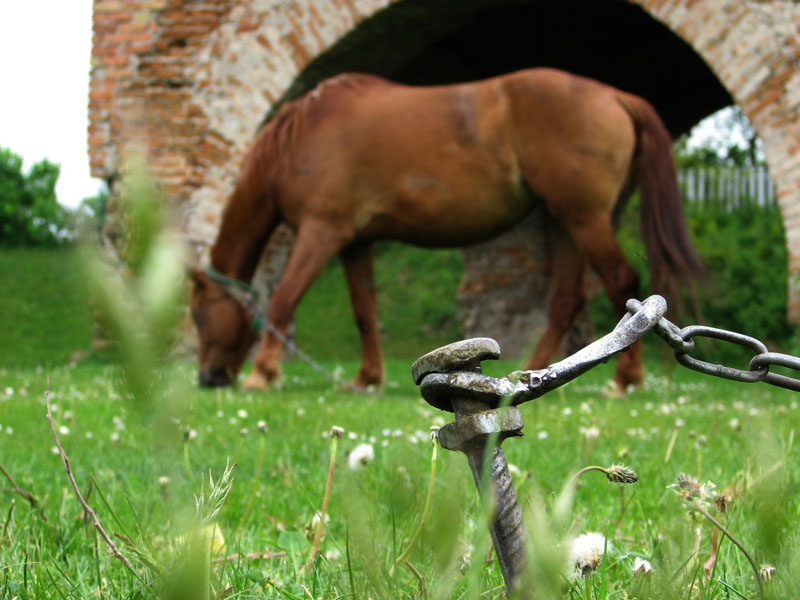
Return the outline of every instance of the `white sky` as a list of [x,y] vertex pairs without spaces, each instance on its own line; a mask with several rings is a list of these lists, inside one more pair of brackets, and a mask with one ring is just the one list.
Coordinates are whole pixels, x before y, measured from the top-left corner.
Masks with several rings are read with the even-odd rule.
[[[88,97],[92,28],[92,0],[0,0],[0,80],[2,84],[0,95],[0,145],[24,157],[24,170],[44,158],[62,166],[56,190],[59,202],[71,207],[77,206],[83,198],[95,195],[102,185],[101,181],[90,177],[88,153]],[[695,129],[690,143],[697,144],[707,137],[714,137],[716,130],[713,119],[707,119],[702,126]]]
[[83,198],[95,195],[101,186],[101,181],[90,177],[88,153],[88,95],[92,26],[92,0],[0,0],[0,111],[0,145],[23,157],[25,170],[43,158],[62,165],[56,190],[59,202],[71,207],[77,206]]

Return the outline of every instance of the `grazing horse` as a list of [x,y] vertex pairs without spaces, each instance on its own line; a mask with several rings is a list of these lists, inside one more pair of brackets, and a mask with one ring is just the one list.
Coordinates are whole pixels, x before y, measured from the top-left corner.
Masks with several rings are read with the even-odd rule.
[[[285,222],[296,231],[296,242],[279,283],[270,300],[265,333],[244,387],[261,390],[279,379],[283,335],[301,298],[328,261],[338,253],[343,264],[362,347],[362,365],[353,383],[360,387],[384,382],[373,274],[373,241],[391,239],[428,247],[458,247],[480,242],[506,231],[542,202],[550,216],[554,280],[547,327],[527,367],[532,369],[546,367],[573,319],[586,302],[584,279],[588,267],[595,269],[616,310],[622,315],[626,299],[639,295],[638,280],[615,239],[611,216],[636,183],[641,190],[641,219],[654,290],[668,294],[703,271],[689,237],[682,211],[669,134],[652,106],[644,99],[593,80],[552,69],[538,68],[507,74],[479,82],[415,88],[365,74],[343,74],[324,81],[306,95],[285,105],[257,135],[223,214],[219,233],[210,253],[211,266],[192,272],[191,311],[199,331],[200,385],[208,386],[232,384],[255,337],[249,283],[264,247],[278,223]],[[615,379],[620,390],[643,379],[641,348],[638,344],[619,358]]]

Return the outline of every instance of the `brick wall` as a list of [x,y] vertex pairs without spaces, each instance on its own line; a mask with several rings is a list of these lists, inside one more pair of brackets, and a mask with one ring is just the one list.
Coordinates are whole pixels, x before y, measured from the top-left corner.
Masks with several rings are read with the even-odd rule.
[[[89,135],[92,175],[113,180],[124,168],[124,156],[133,148],[146,153],[152,174],[179,211],[181,231],[201,255],[215,236],[223,204],[232,188],[244,152],[264,117],[310,62],[324,54],[367,18],[389,7],[409,0],[156,0],[95,0]],[[800,269],[800,72],[796,67],[800,52],[800,4],[782,0],[631,0],[692,45],[750,118],[763,141],[785,219],[792,273]],[[283,231],[275,250],[264,260],[267,287],[279,271],[292,236]],[[790,317],[800,323],[800,288],[794,284],[791,294]]]

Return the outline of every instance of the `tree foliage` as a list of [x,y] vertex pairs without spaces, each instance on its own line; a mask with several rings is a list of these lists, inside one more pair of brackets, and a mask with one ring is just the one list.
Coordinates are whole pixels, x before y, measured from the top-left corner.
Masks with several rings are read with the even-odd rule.
[[57,201],[55,189],[60,169],[59,165],[53,164],[45,159],[33,165],[27,173],[23,172],[22,158],[8,149],[0,148],[0,246],[12,247],[57,245],[69,237],[66,228],[68,213]]

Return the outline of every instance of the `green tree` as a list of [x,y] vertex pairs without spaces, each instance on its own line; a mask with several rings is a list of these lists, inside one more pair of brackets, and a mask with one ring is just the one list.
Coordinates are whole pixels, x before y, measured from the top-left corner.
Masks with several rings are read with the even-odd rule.
[[57,202],[55,187],[61,168],[45,159],[33,165],[26,175],[22,169],[22,158],[8,149],[0,148],[0,245],[17,247],[22,246],[43,246],[60,244],[69,237],[66,227],[68,212]]

